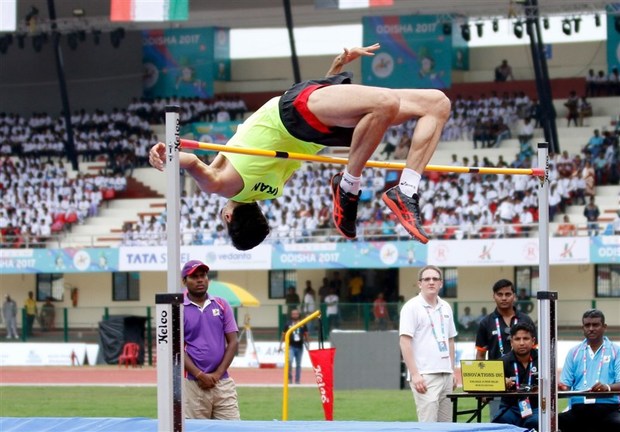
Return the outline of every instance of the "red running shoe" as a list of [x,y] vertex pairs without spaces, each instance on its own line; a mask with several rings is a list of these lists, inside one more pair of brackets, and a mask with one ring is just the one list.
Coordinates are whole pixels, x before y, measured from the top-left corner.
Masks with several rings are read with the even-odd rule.
[[429,237],[423,228],[419,207],[419,195],[415,193],[412,197],[408,197],[402,193],[397,185],[389,189],[383,194],[382,199],[385,203],[395,215],[407,231],[417,240],[424,244],[429,241]]
[[338,173],[331,178],[331,187],[333,202],[332,218],[336,228],[343,236],[349,239],[356,239],[356,224],[357,210],[360,194],[356,195],[343,191],[340,187],[340,182],[344,173]]

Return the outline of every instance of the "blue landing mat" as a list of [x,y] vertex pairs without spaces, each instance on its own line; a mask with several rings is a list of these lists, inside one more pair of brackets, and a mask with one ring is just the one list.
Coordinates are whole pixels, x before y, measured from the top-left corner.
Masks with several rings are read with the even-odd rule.
[[[526,429],[509,425],[495,424],[387,422],[335,421],[331,422],[321,421],[251,421],[185,420],[185,432],[276,432],[280,431],[293,432],[335,431],[342,432],[399,432],[403,431],[446,432],[522,432]],[[157,432],[158,421],[154,419],[140,418],[20,418],[2,417],[0,421],[0,431],[5,432]]]

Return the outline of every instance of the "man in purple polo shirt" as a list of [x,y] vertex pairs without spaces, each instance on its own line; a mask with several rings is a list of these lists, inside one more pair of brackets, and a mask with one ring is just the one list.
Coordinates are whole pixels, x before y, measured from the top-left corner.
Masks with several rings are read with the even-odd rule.
[[235,383],[229,376],[227,370],[233,359],[238,346],[237,334],[238,330],[231,307],[224,299],[208,295],[209,280],[207,274],[210,268],[199,260],[190,260],[184,266],[181,273],[183,283],[187,290],[184,299],[184,312],[185,364],[186,376],[184,413],[186,418],[203,419],[236,420],[240,419]]

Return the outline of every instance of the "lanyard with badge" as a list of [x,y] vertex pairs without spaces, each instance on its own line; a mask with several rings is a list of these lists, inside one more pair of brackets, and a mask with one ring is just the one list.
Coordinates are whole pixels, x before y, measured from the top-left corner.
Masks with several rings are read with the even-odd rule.
[[[586,341],[584,344],[582,360],[583,362],[583,381],[584,389],[588,389],[587,374],[587,353],[589,346]],[[604,342],[601,349],[601,355],[599,363],[598,368],[594,382],[599,382],[600,377],[604,361],[604,356],[606,347]],[[597,400],[594,398],[584,398],[584,404],[594,404]],[[597,355],[593,352],[593,356]]]
[[[525,397],[525,398],[519,401],[519,410],[522,418],[526,418],[532,415],[533,413],[529,397]],[[531,389],[532,377],[533,373],[532,358],[530,357],[527,370],[527,383],[526,390]],[[520,389],[518,363],[514,361],[515,384],[517,391],[521,390]]]
[[445,329],[442,311],[442,307],[441,304],[437,310],[438,311],[441,324],[441,337],[442,338],[438,337],[434,322],[429,311],[430,306],[425,308],[431,325],[431,329],[434,337],[438,345],[438,348],[442,358],[448,358],[449,354],[448,347],[445,335]]
[[[496,331],[498,340],[498,344],[500,352],[500,357],[504,355],[503,339],[499,320],[496,316],[495,321]],[[519,321],[516,318],[514,324],[515,324]],[[507,332],[509,332],[509,326],[508,325]],[[512,321],[511,323],[511,327],[513,325]]]
[[[300,342],[301,340],[301,327],[295,329],[293,333],[293,341],[296,342]],[[293,323],[292,325],[294,325]]]

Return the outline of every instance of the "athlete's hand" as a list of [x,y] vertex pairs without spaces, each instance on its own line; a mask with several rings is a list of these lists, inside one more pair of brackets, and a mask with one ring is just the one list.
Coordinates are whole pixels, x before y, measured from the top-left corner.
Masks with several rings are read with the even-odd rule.
[[347,64],[353,61],[362,56],[374,56],[374,52],[380,48],[380,43],[376,43],[366,47],[354,47],[349,49],[345,48],[343,53],[337,59],[342,62],[343,65]]
[[159,170],[163,172],[165,165],[165,157],[166,147],[164,143],[159,142],[151,148],[149,152],[149,161],[150,165]]

